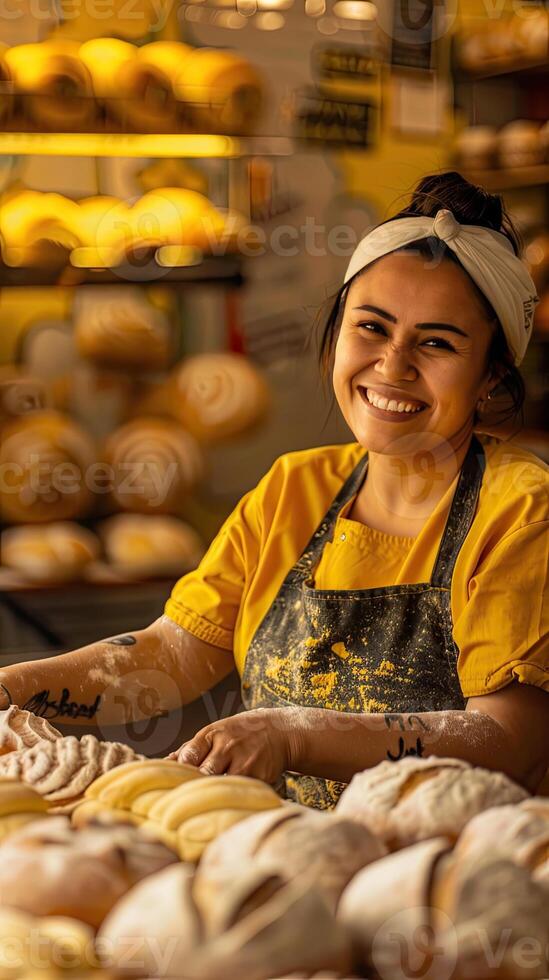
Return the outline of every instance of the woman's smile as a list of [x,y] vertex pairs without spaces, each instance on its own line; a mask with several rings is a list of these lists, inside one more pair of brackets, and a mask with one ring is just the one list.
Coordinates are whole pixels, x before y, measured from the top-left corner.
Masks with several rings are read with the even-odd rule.
[[373,388],[358,385],[358,390],[360,397],[367,407],[375,416],[387,421],[409,421],[412,416],[420,413],[428,407],[425,403],[405,397],[402,392],[400,396],[396,393],[391,397]]

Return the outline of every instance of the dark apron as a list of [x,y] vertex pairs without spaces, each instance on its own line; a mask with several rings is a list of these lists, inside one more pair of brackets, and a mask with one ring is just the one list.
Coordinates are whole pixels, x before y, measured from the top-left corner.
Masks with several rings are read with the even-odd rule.
[[[429,582],[356,590],[320,590],[313,587],[313,573],[321,557],[324,544],[333,537],[335,523],[341,509],[357,493],[366,476],[368,459],[366,452],[340,490],[298,561],[287,575],[275,599],[253,637],[247,653],[242,680],[242,697],[246,709],[295,705],[358,713],[405,713],[464,709],[465,705],[457,671],[458,649],[453,639],[450,592],[454,564],[474,518],[485,465],[484,448],[474,435],[462,466],[431,577]],[[346,784],[312,776],[284,773],[287,798],[320,809],[333,808]]]

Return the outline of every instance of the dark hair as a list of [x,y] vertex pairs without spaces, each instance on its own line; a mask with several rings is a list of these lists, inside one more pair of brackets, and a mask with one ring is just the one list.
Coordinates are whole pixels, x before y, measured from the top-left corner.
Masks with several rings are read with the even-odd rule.
[[[500,195],[490,194],[481,187],[471,183],[455,170],[426,176],[419,181],[408,205],[387,221],[414,216],[434,217],[440,208],[448,208],[461,224],[473,224],[503,233],[509,240],[516,255],[520,255],[522,244],[520,236],[507,211]],[[492,306],[475,283],[471,280],[489,319],[497,324],[488,352],[487,363],[492,372],[500,375],[500,380],[494,391],[499,407],[494,404],[489,418],[482,416],[482,422],[487,425],[498,425],[520,416],[521,424],[525,392],[524,381],[512,358],[502,327]],[[326,380],[330,374],[335,346],[341,323],[348,289],[360,271],[323,304],[320,313],[320,337],[318,357],[322,377]],[[444,259],[452,261],[462,267],[454,252],[439,238],[432,236],[408,244],[394,251],[412,252],[434,262]],[[475,411],[474,425],[481,419]]]

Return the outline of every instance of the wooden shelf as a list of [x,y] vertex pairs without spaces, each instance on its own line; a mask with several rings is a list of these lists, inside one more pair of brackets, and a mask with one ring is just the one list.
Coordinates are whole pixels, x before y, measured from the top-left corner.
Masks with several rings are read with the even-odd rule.
[[473,171],[461,168],[463,175],[472,182],[481,185],[490,191],[501,191],[531,186],[540,186],[549,183],[549,163],[535,166],[504,169],[477,170]]

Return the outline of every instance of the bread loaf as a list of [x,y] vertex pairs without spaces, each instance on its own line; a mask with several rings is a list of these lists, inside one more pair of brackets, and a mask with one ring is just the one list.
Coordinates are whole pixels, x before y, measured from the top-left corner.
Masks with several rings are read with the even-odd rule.
[[92,123],[96,113],[91,78],[86,67],[79,58],[79,46],[78,42],[62,39],[53,39],[48,41],[14,46],[4,54],[10,72],[14,80],[17,95],[25,115],[41,129],[56,131],[77,131],[85,128]]
[[0,905],[8,905],[36,915],[69,915],[97,928],[115,903],[126,891],[143,878],[175,862],[176,856],[161,844],[142,835],[137,828],[128,825],[108,826],[95,825],[79,829],[72,828],[68,819],[60,816],[33,823],[14,834],[0,846]]
[[0,779],[0,842],[28,823],[38,819],[43,819],[48,810],[48,803],[35,791],[20,781],[7,779]]
[[125,286],[119,289],[113,286],[102,296],[88,295],[85,301],[77,304],[74,324],[75,340],[78,351],[84,357],[98,364],[110,367],[144,371],[154,371],[166,368],[171,360],[173,340],[169,323],[163,313],[150,304],[140,290]]
[[188,115],[176,99],[174,91],[174,81],[184,68],[188,55],[192,52],[192,48],[180,42],[168,41],[157,41],[137,47],[136,58],[125,62],[119,76],[123,92],[129,95],[124,107],[126,125],[133,130],[149,132],[176,132],[187,129],[189,125]]
[[247,358],[240,354],[228,353],[208,353],[185,358],[172,374],[173,393],[172,410],[186,428],[204,443],[215,443],[239,435],[263,419],[269,409],[269,395],[267,386],[262,376]]
[[15,523],[40,523],[58,520],[68,520],[82,516],[90,509],[92,495],[87,483],[87,469],[95,460],[95,450],[92,440],[77,424],[60,413],[51,410],[25,415],[5,425],[0,446],[0,467],[6,473],[0,491],[0,508],[4,520]]
[[122,514],[110,518],[100,524],[100,532],[107,558],[122,575],[133,577],[151,577],[157,575],[181,574],[196,567],[204,553],[204,547],[198,535],[191,526],[176,518],[163,515],[140,515]]
[[0,911],[0,977],[4,980],[19,980],[40,964],[39,977],[44,980],[50,968],[58,978],[62,975],[81,978],[88,970],[93,969],[98,965],[94,947],[94,933],[91,927],[75,919],[67,917],[35,917],[25,912],[3,907]]
[[15,705],[11,705],[6,709],[0,711],[0,756],[16,751],[22,750],[46,742],[52,742],[63,737],[61,733],[48,723],[45,719],[25,710],[19,708]]
[[192,51],[185,60],[176,78],[174,86],[176,97],[187,105],[191,120],[197,132],[228,133],[238,135],[248,135],[253,132],[264,110],[265,92],[261,76],[247,61],[233,52],[204,47],[200,47]]
[[74,214],[71,227],[79,245],[72,251],[71,260],[76,267],[103,268],[114,267],[122,263],[131,247],[132,233],[129,208],[125,202],[111,196],[94,196],[80,201]]
[[67,736],[48,742],[44,741],[30,747],[0,757],[0,776],[22,780],[32,787],[42,796],[57,807],[73,808],[82,798],[86,789],[100,774],[121,764],[139,758],[129,746],[114,742],[101,742],[94,735],[86,734],[79,740],[73,736]]
[[2,204],[0,210],[0,236],[2,243],[2,256],[5,263],[12,267],[39,267],[62,264],[66,262],[69,252],[79,243],[73,227],[78,206],[67,198],[55,193],[45,193],[24,189],[17,189],[2,196]]
[[113,496],[115,503],[124,510],[146,513],[177,513],[189,492],[202,478],[204,464],[201,450],[193,437],[176,423],[166,420],[151,418],[131,421],[117,430],[106,440],[105,453],[107,461],[113,468],[114,491]]
[[549,880],[549,799],[535,798],[528,799],[516,806],[510,805],[491,808],[477,815],[466,825],[457,841],[454,853],[456,862],[472,864],[490,852],[500,855],[528,869],[534,879]]
[[[148,192],[135,202],[131,210],[132,232],[132,248],[136,250],[170,245],[185,246],[198,249],[206,253],[212,252],[216,246],[225,241],[227,219],[204,195],[186,188],[159,188]],[[237,231],[246,224],[239,215],[235,213],[231,216]]]
[[336,806],[336,814],[358,820],[384,841],[390,849],[397,849],[424,839],[445,836],[454,842],[468,821],[479,812],[493,806],[509,803],[519,803],[528,797],[528,793],[501,773],[473,767],[461,760],[431,757],[426,759],[407,757],[397,763],[383,762],[373,768],[355,775]]
[[3,561],[5,565],[22,574],[27,580],[38,583],[56,583],[67,582],[81,578],[87,566],[99,556],[99,540],[92,532],[72,522],[57,522],[42,526],[24,526],[12,528],[3,532],[1,537]]

